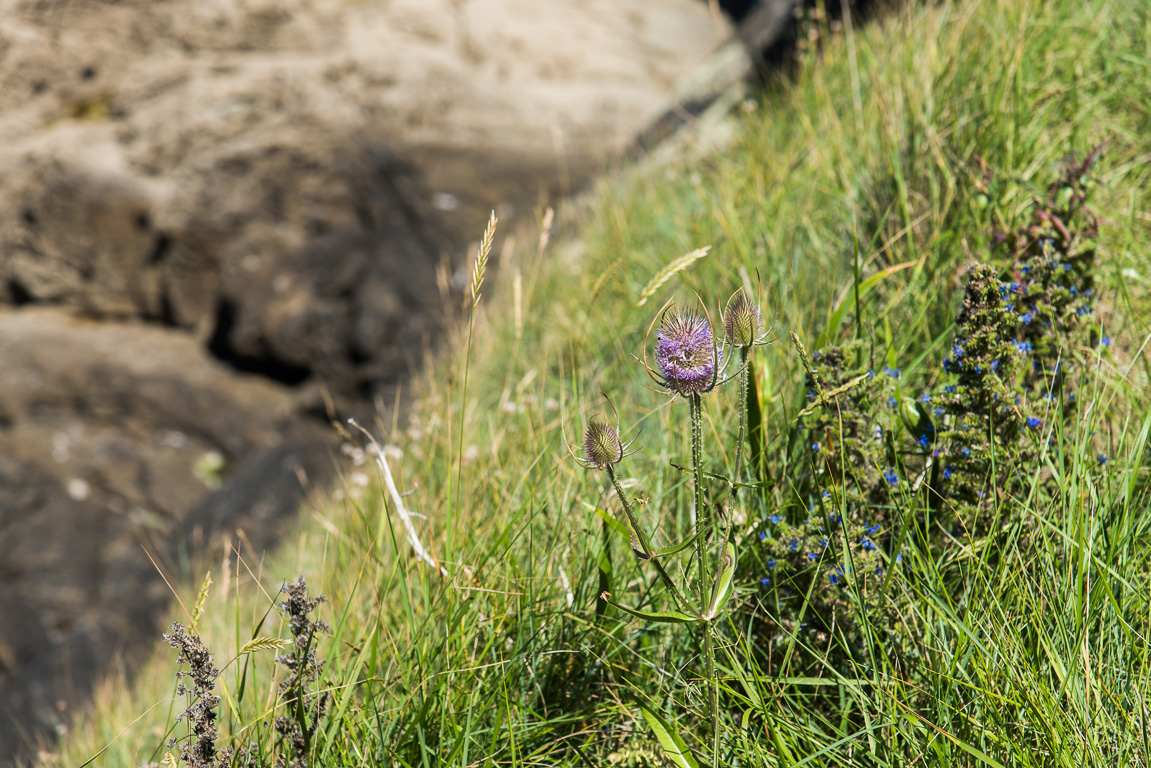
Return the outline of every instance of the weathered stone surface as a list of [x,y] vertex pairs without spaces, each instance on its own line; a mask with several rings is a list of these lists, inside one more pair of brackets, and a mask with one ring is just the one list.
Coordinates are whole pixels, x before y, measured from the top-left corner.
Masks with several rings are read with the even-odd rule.
[[[293,391],[261,377],[239,375],[210,357],[194,337],[144,325],[80,320],[55,307],[0,311],[0,556],[0,692],[6,712],[0,720],[0,738],[12,745],[14,724],[50,726],[82,703],[94,676],[122,651],[146,646],[169,595],[148,553],[170,573],[179,573],[176,556],[182,540],[210,543],[215,534],[242,528],[257,547],[272,540],[296,508],[303,494],[302,478],[322,482],[330,468],[331,431],[298,418]],[[213,453],[223,461],[219,477],[195,471]]]
[[[0,282],[8,303],[55,302],[98,317],[147,319],[200,333],[220,356],[267,368],[290,382],[316,375],[340,393],[361,391],[402,370],[396,348],[417,346],[430,331],[435,264],[444,253],[458,264],[490,208],[534,204],[541,190],[562,191],[583,180],[659,112],[673,83],[722,40],[728,29],[694,0],[547,2],[520,0],[253,3],[234,0],[137,2],[17,2],[0,30],[4,53],[0,89]],[[382,299],[372,294],[382,285],[404,286]]]

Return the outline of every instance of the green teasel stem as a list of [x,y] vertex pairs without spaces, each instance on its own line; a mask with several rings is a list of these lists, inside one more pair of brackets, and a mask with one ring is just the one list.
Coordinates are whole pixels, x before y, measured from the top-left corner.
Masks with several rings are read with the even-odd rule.
[[698,563],[698,582],[699,604],[701,613],[707,610],[708,600],[707,589],[709,582],[707,576],[710,570],[707,554],[707,547],[711,532],[710,528],[711,516],[704,499],[702,468],[702,402],[700,393],[691,393],[689,397],[690,411],[692,462],[696,512],[696,552]]
[[681,608],[686,611],[691,611],[691,604],[685,598],[656,555],[644,530],[640,527],[628,498],[619,481],[613,466],[609,464],[606,468],[607,472],[623,508],[631,529],[635,534],[646,558],[652,562],[661,578],[672,593],[673,597]]
[[708,620],[703,629],[705,635],[704,644],[707,680],[708,687],[709,713],[712,729],[712,768],[719,768],[719,730],[718,707],[718,679],[716,671],[712,622]]

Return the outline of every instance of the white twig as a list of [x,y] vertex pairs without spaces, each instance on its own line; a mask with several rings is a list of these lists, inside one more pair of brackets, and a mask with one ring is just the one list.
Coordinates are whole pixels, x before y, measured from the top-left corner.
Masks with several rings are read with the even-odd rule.
[[407,534],[407,541],[419,559],[436,570],[446,579],[449,575],[447,570],[437,562],[423,546],[412,522],[412,513],[405,507],[392,475],[383,450],[373,436],[366,430],[353,420],[349,418],[349,423],[363,433],[374,447],[378,464],[383,473],[385,482],[394,506]]

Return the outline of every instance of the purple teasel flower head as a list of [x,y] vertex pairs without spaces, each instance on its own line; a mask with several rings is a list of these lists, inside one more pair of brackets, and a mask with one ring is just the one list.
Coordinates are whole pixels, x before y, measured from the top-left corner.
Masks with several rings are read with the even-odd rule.
[[[604,420],[596,418],[590,419],[584,432],[581,449],[584,456],[578,456],[568,447],[574,458],[587,468],[603,470],[618,464],[624,458],[632,453],[629,449],[636,438],[624,444],[619,437],[618,412],[616,415],[616,427]],[[608,403],[615,409],[609,398]]]
[[685,396],[708,392],[716,385],[723,356],[717,344],[709,321],[696,310],[673,307],[662,315],[656,337],[655,358],[658,369],[658,375],[649,370],[649,375],[662,387],[672,393]]
[[726,342],[736,348],[747,348],[765,343],[767,334],[761,334],[763,326],[762,312],[758,304],[747,296],[743,289],[738,289],[728,301],[722,315]]

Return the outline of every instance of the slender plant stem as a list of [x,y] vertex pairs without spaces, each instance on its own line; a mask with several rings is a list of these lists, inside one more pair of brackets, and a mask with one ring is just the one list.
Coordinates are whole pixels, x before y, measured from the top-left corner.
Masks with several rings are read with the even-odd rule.
[[714,656],[714,645],[711,621],[704,623],[704,645],[709,693],[709,713],[712,729],[712,768],[718,768],[719,762],[719,732],[718,709],[718,684]]
[[739,382],[739,398],[738,402],[739,420],[738,438],[736,443],[734,472],[732,478],[731,501],[735,500],[740,479],[743,452],[748,419],[748,401],[747,393],[748,389],[749,369],[748,362],[750,347],[739,347],[740,365],[738,374]]
[[460,404],[460,421],[456,456],[457,464],[455,489],[453,495],[449,472],[449,482],[448,517],[446,529],[446,552],[443,560],[451,561],[453,557],[452,553],[454,536],[454,527],[456,507],[462,496],[462,477],[464,432],[466,421],[467,393],[476,305],[476,301],[473,300],[469,319],[465,358],[465,363]]
[[606,469],[623,507],[631,530],[635,533],[645,557],[652,562],[661,578],[672,593],[674,598],[682,609],[686,611],[692,611],[691,603],[687,601],[661,563],[658,556],[650,545],[650,541],[644,531],[639,525],[627,496],[619,482],[613,466],[608,465]]
[[704,502],[702,471],[702,405],[700,393],[689,394],[691,429],[691,443],[696,515],[696,552],[698,563],[698,588],[700,612],[706,611],[708,602],[707,592],[709,564],[707,554],[707,546],[710,535],[710,514]]
[[[696,511],[696,550],[699,563],[699,601],[701,614],[708,610],[708,576],[711,571],[708,553],[708,545],[711,539],[712,517],[704,501],[702,470],[702,401],[699,393],[694,393],[689,396],[690,410],[692,454]],[[712,768],[718,768],[718,741],[719,735],[718,712],[718,684],[715,665],[711,621],[706,621],[703,626],[707,682],[709,690],[709,712],[712,728]]]

